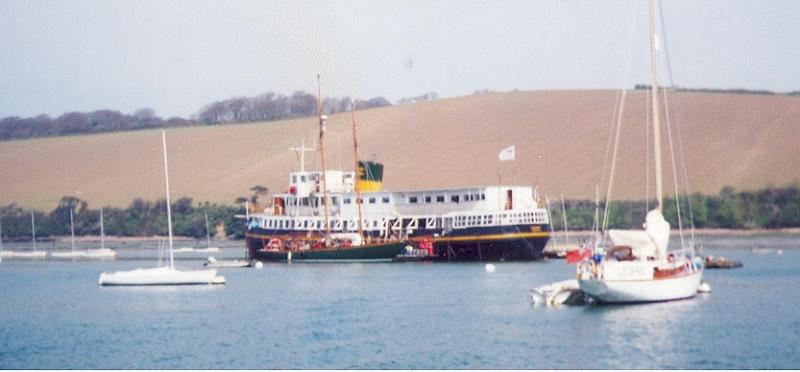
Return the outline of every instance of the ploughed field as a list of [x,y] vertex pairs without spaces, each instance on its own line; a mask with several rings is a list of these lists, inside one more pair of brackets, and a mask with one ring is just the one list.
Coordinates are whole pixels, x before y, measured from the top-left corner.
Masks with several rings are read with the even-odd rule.
[[[609,172],[603,171],[618,95],[618,91],[533,91],[476,95],[366,110],[356,113],[361,158],[378,160],[385,164],[384,188],[395,190],[503,184],[537,185],[544,194],[593,199],[595,187]],[[726,184],[742,189],[784,185],[797,179],[800,160],[795,145],[800,142],[800,97],[679,92],[670,94],[670,120],[681,125],[680,137],[673,130],[672,141],[683,143],[692,191],[716,194]],[[158,130],[0,142],[0,203],[51,210],[63,195],[79,196],[95,207],[102,205],[127,206],[136,196],[151,200],[163,198],[163,168]],[[289,171],[300,169],[297,155],[287,149],[304,143],[315,148],[318,134],[316,117],[285,121],[172,129],[168,133],[172,197],[189,196],[196,200],[231,204],[236,197],[251,195],[250,186],[265,185],[272,191],[286,191]],[[614,198],[644,198],[648,135],[644,128],[647,100],[645,91],[633,91],[628,93],[614,193]],[[353,169],[353,158],[350,113],[331,115],[327,128],[326,155],[329,169]],[[672,193],[670,152],[664,149],[666,193]],[[516,145],[516,161],[498,162],[498,153],[512,144]],[[306,155],[306,169],[321,167],[318,156]],[[665,130],[662,140],[669,141]]]

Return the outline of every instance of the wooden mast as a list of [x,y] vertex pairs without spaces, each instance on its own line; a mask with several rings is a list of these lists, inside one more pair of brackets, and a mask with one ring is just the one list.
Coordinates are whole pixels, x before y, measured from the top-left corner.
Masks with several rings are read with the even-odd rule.
[[356,201],[358,213],[358,222],[359,234],[361,239],[362,245],[365,244],[364,237],[363,229],[362,208],[362,200],[360,188],[358,186],[360,176],[359,171],[359,167],[358,146],[356,130],[355,111],[354,103],[351,107],[352,119],[352,129],[354,148],[355,173],[356,177],[355,183],[354,185],[356,193]]
[[324,219],[326,231],[325,241],[325,245],[329,246],[330,228],[328,213],[328,204],[329,200],[326,179],[326,165],[324,145],[324,136],[326,129],[325,127],[327,118],[322,115],[322,106],[321,91],[320,74],[317,75],[318,85],[318,100],[317,105],[320,133],[319,138],[322,169],[323,206],[324,210]]

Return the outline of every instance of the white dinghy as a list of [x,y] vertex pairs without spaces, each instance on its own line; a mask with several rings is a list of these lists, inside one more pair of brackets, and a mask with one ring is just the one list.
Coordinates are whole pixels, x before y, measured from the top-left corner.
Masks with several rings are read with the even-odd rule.
[[245,268],[251,266],[251,262],[237,259],[233,260],[217,260],[214,256],[208,257],[207,261],[203,265],[207,267],[222,268]]
[[545,305],[549,306],[568,305],[581,305],[587,303],[587,298],[581,290],[576,279],[571,279],[557,282],[536,288],[530,291],[531,300],[534,305]]
[[103,272],[99,277],[98,284],[102,286],[137,286],[160,285],[200,285],[225,284],[225,278],[217,275],[217,271],[213,269],[197,270],[183,270],[175,267],[174,262],[171,210],[170,202],[167,152],[165,131],[162,130],[162,142],[164,157],[165,181],[170,257],[169,266],[107,273]]

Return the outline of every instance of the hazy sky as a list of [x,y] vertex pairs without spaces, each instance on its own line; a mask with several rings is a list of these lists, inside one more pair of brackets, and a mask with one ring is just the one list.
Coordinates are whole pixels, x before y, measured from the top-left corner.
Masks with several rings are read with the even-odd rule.
[[[131,0],[63,1],[0,0],[0,116],[33,116],[44,112],[54,117],[68,111],[89,111],[108,108],[128,113],[149,106],[161,117],[190,116],[204,104],[236,96],[250,96],[269,91],[288,95],[297,90],[316,91],[315,74],[322,73],[323,95],[369,98],[382,95],[391,101],[433,90],[443,97],[465,95],[484,88],[497,91],[513,90],[618,88],[648,81],[647,7],[644,1],[298,1],[196,1]],[[662,4],[674,84],[692,87],[766,89],[783,92],[800,89],[800,1],[719,1],[671,0]],[[632,68],[625,73],[629,54]]]

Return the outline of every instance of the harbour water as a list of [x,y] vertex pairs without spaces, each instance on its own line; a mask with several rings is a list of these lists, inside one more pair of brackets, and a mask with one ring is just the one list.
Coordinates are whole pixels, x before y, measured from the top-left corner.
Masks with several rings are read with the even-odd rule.
[[[744,269],[708,270],[705,276],[713,291],[690,300],[642,305],[565,307],[533,307],[527,294],[531,288],[574,276],[574,267],[560,260],[519,263],[496,263],[496,272],[488,273],[482,263],[422,263],[265,264],[263,269],[222,269],[227,285],[210,287],[98,287],[97,280],[100,272],[155,266],[155,250],[124,246],[117,261],[2,261],[0,274],[0,369],[83,368],[93,369],[208,368],[294,368],[527,369],[642,368],[721,369],[800,369],[800,317],[796,316],[800,303],[800,238],[778,235],[749,237],[704,237],[702,253],[743,261]],[[206,254],[194,254],[177,262],[181,267],[200,268]],[[224,248],[223,256],[243,256],[242,242],[237,248]]]

